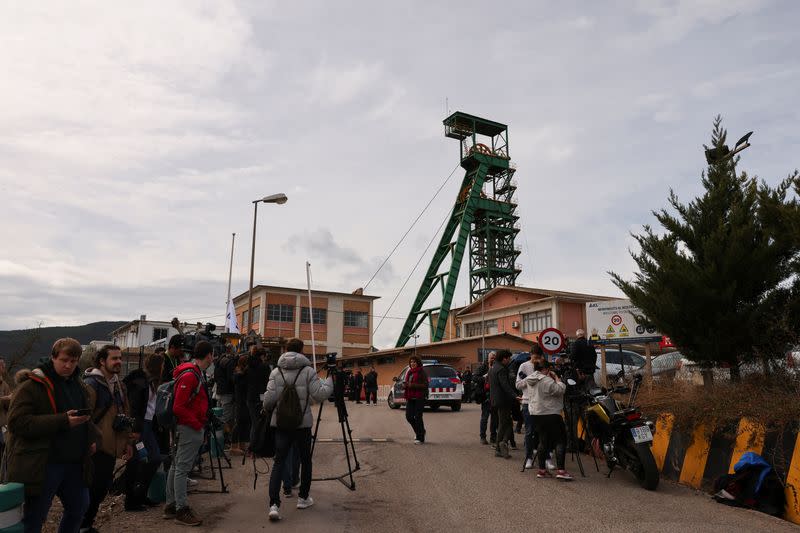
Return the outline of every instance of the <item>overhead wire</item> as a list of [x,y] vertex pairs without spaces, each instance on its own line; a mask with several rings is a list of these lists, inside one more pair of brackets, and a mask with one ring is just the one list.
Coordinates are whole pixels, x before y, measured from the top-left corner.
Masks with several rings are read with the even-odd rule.
[[453,169],[436,191],[433,196],[428,202],[403,235],[388,255],[383,261],[376,271],[364,286],[362,289],[366,291],[367,288],[399,247],[439,194],[460,165],[459,162]]
[[397,300],[425,256],[430,247],[436,239],[446,222],[450,219],[451,215],[450,211],[448,210],[447,214],[439,226],[423,252],[414,266],[408,276],[390,304],[384,316],[373,330],[373,336],[388,314],[394,304]]

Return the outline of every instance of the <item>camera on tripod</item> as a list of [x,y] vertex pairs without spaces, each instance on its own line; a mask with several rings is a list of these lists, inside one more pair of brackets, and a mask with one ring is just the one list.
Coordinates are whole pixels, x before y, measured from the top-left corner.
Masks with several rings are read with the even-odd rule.
[[336,357],[337,359],[337,352],[325,353],[325,366],[329,372],[336,370],[337,366]]

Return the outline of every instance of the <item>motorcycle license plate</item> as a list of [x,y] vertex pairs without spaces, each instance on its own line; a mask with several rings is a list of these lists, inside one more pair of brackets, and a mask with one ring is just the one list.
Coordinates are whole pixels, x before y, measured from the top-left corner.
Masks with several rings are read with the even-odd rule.
[[650,442],[654,439],[651,431],[649,427],[645,425],[633,428],[631,428],[631,432],[635,443],[637,444],[646,442]]

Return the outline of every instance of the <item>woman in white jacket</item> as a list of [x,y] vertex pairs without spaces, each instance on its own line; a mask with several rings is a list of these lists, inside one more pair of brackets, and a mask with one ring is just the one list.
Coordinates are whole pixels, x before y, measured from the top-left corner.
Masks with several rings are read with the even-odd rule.
[[529,393],[529,409],[533,419],[533,424],[539,437],[538,456],[539,468],[537,478],[553,477],[546,468],[546,455],[551,450],[555,450],[555,456],[557,469],[556,478],[567,481],[574,479],[565,469],[566,441],[566,428],[561,414],[563,407],[563,399],[566,386],[556,374],[546,368],[546,362],[540,359],[533,360],[534,372],[525,378]]

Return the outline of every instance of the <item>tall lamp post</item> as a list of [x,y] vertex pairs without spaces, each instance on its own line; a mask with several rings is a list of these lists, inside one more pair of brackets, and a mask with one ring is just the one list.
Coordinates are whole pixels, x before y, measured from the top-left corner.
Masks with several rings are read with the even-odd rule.
[[256,237],[257,209],[259,203],[272,203],[281,205],[287,202],[288,198],[284,193],[278,193],[272,195],[266,196],[260,199],[252,201],[254,208],[254,219],[252,237],[252,243],[249,288],[248,295],[248,314],[245,332],[249,333],[251,329],[252,323],[253,297],[254,260]]

